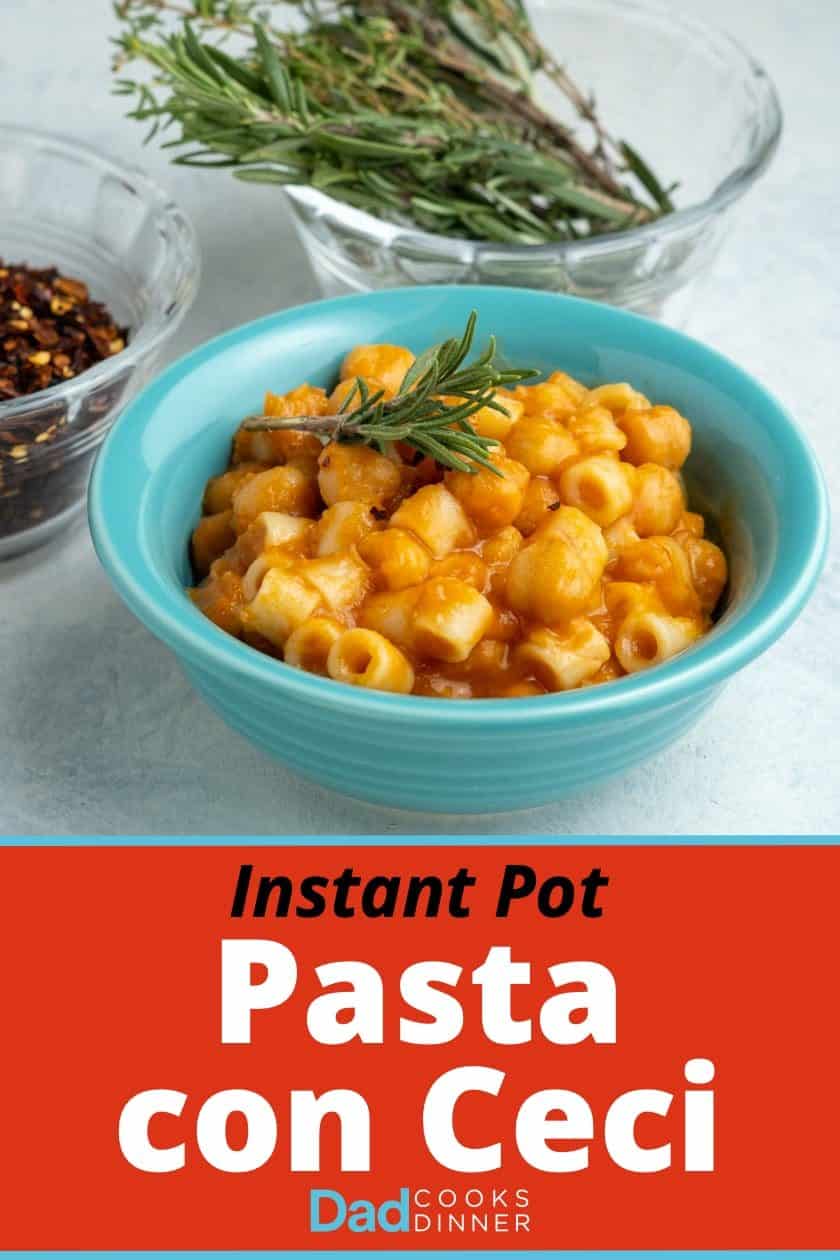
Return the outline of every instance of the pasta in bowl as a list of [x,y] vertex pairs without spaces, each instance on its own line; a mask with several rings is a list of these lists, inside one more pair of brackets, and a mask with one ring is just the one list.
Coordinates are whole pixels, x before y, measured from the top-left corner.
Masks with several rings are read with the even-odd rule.
[[[651,758],[683,735],[715,700],[722,685],[773,642],[801,610],[822,568],[827,536],[827,497],[812,451],[786,411],[751,377],[708,348],[673,330],[607,306],[510,287],[413,287],[313,303],[231,331],[184,357],[146,388],[122,415],[100,453],[90,488],[90,522],[97,555],[125,604],[175,654],[194,689],[234,732],[316,784],[394,807],[473,813],[508,810],[556,800]],[[482,314],[476,331],[478,345],[492,330],[504,362],[536,368],[540,376],[493,386],[515,394],[545,388],[557,369],[590,394],[607,383],[629,382],[653,407],[669,406],[691,422],[691,456],[672,472],[689,504],[672,533],[645,535],[635,526],[641,544],[660,537],[683,550],[702,512],[728,563],[728,582],[713,616],[700,609],[704,633],[655,668],[641,668],[603,684],[495,698],[467,677],[454,679],[482,698],[456,703],[428,686],[426,651],[399,648],[426,690],[426,695],[342,683],[313,669],[304,644],[300,668],[280,659],[284,647],[257,651],[234,621],[231,634],[212,622],[185,592],[206,579],[193,571],[190,544],[208,484],[207,516],[235,510],[231,483],[213,483],[243,464],[265,462],[265,452],[237,450],[230,470],[233,437],[239,426],[249,441],[290,442],[283,424],[301,430],[295,416],[265,416],[267,390],[300,415],[301,399],[293,393],[307,380],[329,403],[350,347],[405,346],[423,367],[424,351],[464,326],[473,307]],[[319,437],[319,452],[284,452],[274,475],[297,460],[310,500],[296,515],[258,496],[263,481],[243,487],[238,526],[209,544],[201,562],[208,567],[245,537],[262,511],[285,513],[311,530],[294,565],[334,563],[336,555],[314,553],[332,531],[340,539],[341,511],[323,519],[340,502],[361,503],[359,494],[325,503],[319,482],[337,414],[311,415],[310,428]],[[391,522],[423,485],[402,484],[403,468],[423,469],[400,447],[387,475],[401,482],[392,502],[369,505],[374,524],[363,545],[353,542],[371,587],[349,612],[322,612],[341,632],[370,629],[356,620],[368,600],[401,594],[376,587],[374,572],[412,571],[402,551],[393,565],[375,555],[389,530],[413,528]],[[459,565],[457,578],[494,605],[494,588],[476,589],[479,562],[489,569],[486,538],[513,527],[523,536],[517,555],[533,555],[540,525],[521,517],[527,501],[509,526],[453,493],[451,470],[436,471],[430,486],[443,486],[466,514],[477,540],[439,558],[409,549],[423,564]],[[500,433],[483,439],[470,420],[437,422],[432,390],[417,413],[431,422],[419,441],[436,443],[448,422],[449,451],[477,445],[491,463],[494,444],[522,466],[532,457]],[[599,402],[627,438],[617,462],[637,468],[653,461],[634,449],[628,408]],[[368,389],[364,426],[371,433],[389,434],[387,401]],[[535,463],[522,497],[533,483],[560,499],[556,480]],[[560,623],[516,613],[519,636],[528,624],[556,632]],[[382,366],[355,364],[344,369],[355,377],[376,381]],[[338,441],[342,457],[357,459],[371,443]],[[432,672],[451,680],[466,662],[435,662]],[[577,613],[604,634],[596,606]],[[600,582],[618,586],[609,556]],[[349,658],[352,674],[368,667],[363,654]],[[596,525],[608,549],[615,525]],[[257,552],[228,581],[242,582]],[[313,639],[314,662],[320,671],[324,648]],[[657,596],[672,617],[672,590]],[[331,460],[325,472],[336,477],[347,468]],[[493,406],[483,420],[509,422]],[[388,388],[400,388],[405,362]],[[472,495],[483,483],[469,473]],[[644,585],[653,575],[625,579]],[[219,758],[228,754],[220,731]]]
[[[588,387],[559,369],[541,383],[496,389],[492,370],[481,394],[432,397],[448,427],[459,433],[456,415],[485,441],[468,455],[441,445],[436,458],[406,439],[370,445],[342,440],[352,400],[380,399],[392,425],[406,403],[417,410],[411,379],[416,359],[406,347],[378,343],[351,348],[332,391],[305,383],[282,395],[266,393],[262,419],[237,429],[228,470],[208,480],[203,497],[204,514],[192,535],[193,569],[201,581],[190,593],[197,607],[220,628],[287,664],[357,686],[398,693],[463,699],[534,696],[598,684],[665,662],[708,632],[728,575],[723,550],[705,537],[704,516],[689,509],[680,472],[691,450],[691,423],[673,407],[654,403],[626,382]],[[429,433],[429,419],[409,430],[415,436]]]

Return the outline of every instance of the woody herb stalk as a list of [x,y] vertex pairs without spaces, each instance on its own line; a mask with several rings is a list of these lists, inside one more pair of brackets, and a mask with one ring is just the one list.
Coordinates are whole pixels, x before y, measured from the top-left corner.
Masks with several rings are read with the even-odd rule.
[[504,405],[495,398],[495,390],[531,378],[537,372],[525,369],[502,369],[495,364],[495,339],[491,337],[485,350],[473,363],[463,366],[473,342],[477,315],[473,310],[461,338],[452,338],[432,347],[419,356],[406,375],[395,398],[385,401],[382,392],[371,393],[363,380],[359,379],[337,415],[284,417],[250,416],[243,421],[243,429],[254,431],[303,430],[336,440],[372,445],[381,450],[393,442],[402,441],[447,468],[474,473],[479,465],[501,475],[487,456],[496,443],[478,434],[468,422],[469,417],[485,406],[506,415]]
[[[167,144],[178,150],[177,163],[230,168],[240,180],[308,185],[369,212],[441,234],[491,241],[537,244],[624,229],[669,211],[670,196],[635,151],[611,140],[589,100],[540,47],[518,0],[424,0],[351,0],[307,0],[284,6],[217,0],[122,0],[114,7],[124,26],[118,41],[117,67],[139,58],[151,68],[150,79],[120,78],[116,89],[134,98],[131,116],[178,132]],[[592,149],[534,101],[530,82],[535,71],[545,71],[560,85],[596,138]],[[268,20],[281,7],[305,18],[304,29],[283,29]]]

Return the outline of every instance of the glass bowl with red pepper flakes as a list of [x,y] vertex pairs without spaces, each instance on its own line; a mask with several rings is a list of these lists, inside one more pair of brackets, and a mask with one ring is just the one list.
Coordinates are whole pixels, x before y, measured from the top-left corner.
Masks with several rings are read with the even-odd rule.
[[164,191],[139,170],[123,166],[72,140],[23,128],[0,127],[0,560],[43,544],[66,528],[83,505],[92,459],[125,402],[152,376],[162,348],[192,304],[199,276],[198,248],[191,224]]

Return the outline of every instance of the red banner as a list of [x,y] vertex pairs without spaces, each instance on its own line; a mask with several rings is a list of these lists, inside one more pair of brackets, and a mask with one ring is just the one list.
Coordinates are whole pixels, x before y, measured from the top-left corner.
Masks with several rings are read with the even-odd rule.
[[826,847],[525,847],[500,847],[8,848],[0,851],[3,907],[2,1247],[36,1249],[255,1249],[830,1248],[840,1244],[835,1192],[840,1033],[834,989],[840,850]]

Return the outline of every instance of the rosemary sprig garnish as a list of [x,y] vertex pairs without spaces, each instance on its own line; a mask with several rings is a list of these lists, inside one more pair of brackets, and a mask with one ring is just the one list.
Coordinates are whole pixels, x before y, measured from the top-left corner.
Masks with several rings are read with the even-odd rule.
[[484,406],[508,415],[504,405],[495,398],[496,390],[538,375],[533,369],[503,369],[495,364],[496,342],[492,335],[483,353],[469,365],[463,366],[473,344],[477,313],[471,312],[461,338],[451,338],[426,350],[414,361],[394,398],[385,401],[382,391],[371,392],[363,379],[357,379],[338,414],[281,418],[262,415],[247,416],[241,427],[251,431],[304,430],[332,440],[369,444],[382,451],[394,442],[403,442],[447,468],[474,473],[480,465],[501,476],[487,454],[498,443],[475,432],[468,418]]
[[[669,193],[634,149],[611,136],[597,115],[594,103],[539,43],[520,0],[289,0],[285,6],[278,0],[116,0],[115,11],[123,25],[115,66],[139,59],[152,66],[152,80],[119,79],[116,90],[136,99],[130,115],[158,127],[175,125],[178,134],[167,145],[180,149],[180,164],[231,167],[238,178],[256,182],[309,185],[374,214],[440,234],[492,241],[537,244],[624,229],[672,210]],[[564,92],[593,138],[592,148],[537,103],[531,87],[535,72],[545,73]],[[304,29],[282,29],[269,21],[271,11],[286,7],[305,17]]]

